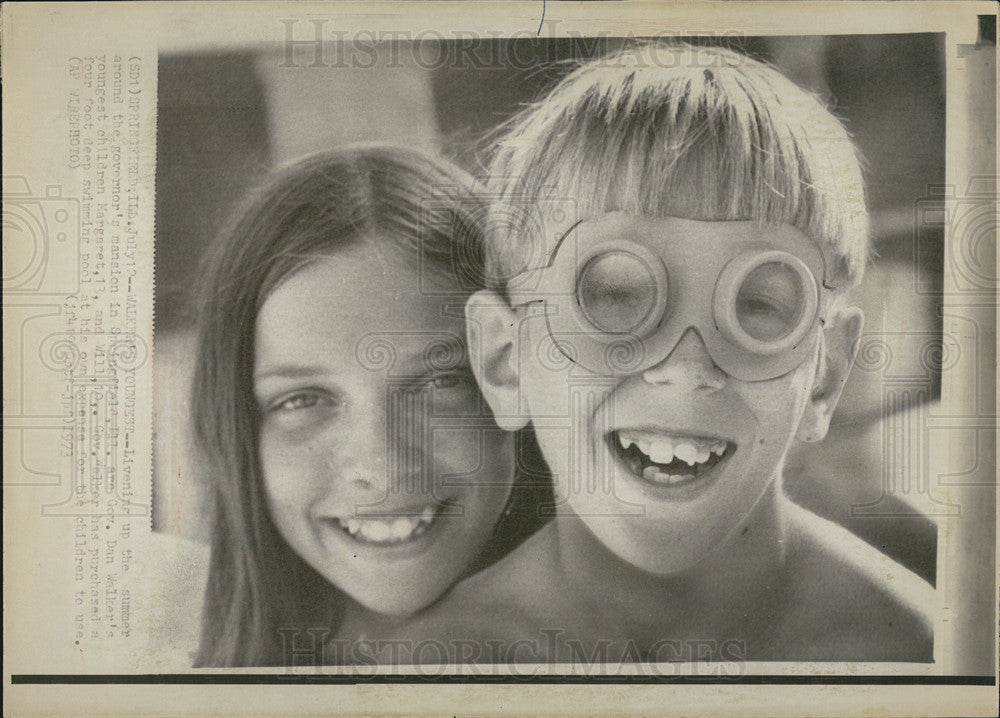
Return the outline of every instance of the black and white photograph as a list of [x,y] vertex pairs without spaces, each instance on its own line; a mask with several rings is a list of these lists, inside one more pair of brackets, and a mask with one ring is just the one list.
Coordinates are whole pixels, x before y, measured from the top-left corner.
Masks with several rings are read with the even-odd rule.
[[[5,385],[5,476],[5,523],[45,538],[57,565],[11,589],[33,560],[5,528],[5,550],[18,571],[5,586],[8,688],[160,684],[268,691],[256,710],[296,711],[269,696],[327,690],[336,714],[523,713],[735,714],[719,697],[752,694],[746,711],[851,714],[885,705],[891,715],[911,714],[918,696],[968,695],[968,715],[990,714],[996,683],[996,15],[980,3],[930,4],[922,22],[875,2],[868,22],[834,23],[835,3],[790,3],[787,18],[770,5],[766,22],[709,2],[695,21],[671,3],[453,3],[219,4],[215,28],[207,5],[121,9],[150,23],[148,39],[103,36],[107,50],[53,55],[57,117],[25,135],[63,134],[49,174],[24,169],[26,150],[4,160]],[[35,624],[68,647],[55,663],[20,658]],[[449,701],[474,689],[509,691],[507,700],[463,710]],[[421,688],[440,703],[386,703],[376,691]],[[23,602],[48,585],[49,613]],[[564,705],[547,701],[574,690],[595,691]],[[183,710],[214,715],[192,692]],[[5,94],[30,99],[30,84],[14,82]],[[5,121],[4,146],[22,141]],[[946,710],[928,697],[919,714]]]

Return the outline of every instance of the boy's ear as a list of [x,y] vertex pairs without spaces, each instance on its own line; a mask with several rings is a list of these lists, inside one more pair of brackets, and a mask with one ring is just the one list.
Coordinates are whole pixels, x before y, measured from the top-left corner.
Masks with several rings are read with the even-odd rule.
[[515,309],[509,306],[505,299],[494,291],[480,290],[470,296],[465,308],[467,338],[471,365],[480,389],[490,406],[498,426],[508,431],[515,431],[527,425],[528,418],[522,415],[519,399],[520,387],[516,361],[516,339],[518,331],[519,318]]
[[820,345],[820,355],[812,391],[804,413],[800,421],[796,436],[800,441],[813,442],[823,439],[827,434],[831,420],[856,355],[863,326],[864,315],[859,307],[848,307],[831,314],[821,332]]

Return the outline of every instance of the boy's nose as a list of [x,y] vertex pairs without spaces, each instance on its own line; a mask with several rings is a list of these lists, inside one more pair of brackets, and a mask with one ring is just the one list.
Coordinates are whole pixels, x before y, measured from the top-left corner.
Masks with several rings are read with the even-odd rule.
[[688,328],[677,344],[666,358],[643,372],[642,377],[647,383],[661,385],[674,385],[690,389],[712,391],[723,389],[727,376],[713,361],[699,333],[693,328]]

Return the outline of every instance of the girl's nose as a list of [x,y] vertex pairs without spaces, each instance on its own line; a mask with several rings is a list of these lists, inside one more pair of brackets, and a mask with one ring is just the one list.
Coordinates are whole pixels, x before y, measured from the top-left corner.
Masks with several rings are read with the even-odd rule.
[[666,358],[643,372],[642,377],[648,383],[656,385],[672,385],[693,390],[714,391],[721,389],[725,386],[727,376],[713,361],[699,333],[693,328],[688,328],[681,339]]
[[384,455],[380,456],[369,450],[371,445],[361,446],[355,441],[356,453],[349,459],[337,457],[342,467],[341,471],[333,474],[340,473],[341,479],[347,490],[357,494],[383,495],[387,492],[389,484],[387,473],[387,467]]
[[420,482],[428,472],[426,464],[431,453],[431,435],[428,418],[432,409],[429,394],[413,391],[406,387],[389,386],[381,400],[373,401],[360,412],[355,425],[347,430],[350,436],[353,456],[349,460],[352,469],[346,478],[357,488],[388,494],[421,492]]
[[388,477],[386,415],[381,402],[356,403],[349,423],[336,429],[337,435],[330,442],[331,450],[329,460],[331,466],[338,466],[340,470],[331,472],[338,477],[342,487],[353,492],[380,494],[385,494],[388,488]]
[[350,474],[349,480],[353,488],[363,491],[374,492],[384,492],[381,487],[385,484],[385,481],[374,473],[371,468],[362,470],[356,470]]

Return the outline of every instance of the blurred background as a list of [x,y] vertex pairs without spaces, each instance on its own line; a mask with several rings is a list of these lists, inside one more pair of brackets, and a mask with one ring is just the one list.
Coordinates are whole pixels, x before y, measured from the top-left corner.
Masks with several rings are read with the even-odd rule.
[[[392,142],[444,154],[478,175],[486,133],[528,101],[539,98],[571,65],[563,61],[603,54],[623,44],[616,38],[477,40],[475,46],[443,41],[367,46],[254,47],[236,53],[160,54],[159,71],[156,215],[154,529],[206,540],[210,504],[204,474],[190,444],[187,394],[191,373],[191,309],[187,292],[204,250],[238,200],[271,166],[345,142],[373,140]],[[941,395],[941,369],[954,358],[942,334],[943,231],[933,212],[940,212],[944,184],[945,116],[943,34],[725,38],[726,45],[774,64],[794,81],[821,97],[846,124],[865,160],[875,256],[857,300],[866,313],[865,337],[829,437],[820,444],[797,447],[786,467],[785,491],[798,503],[839,523],[934,584],[937,546],[936,516],[952,515],[953,508],[937,499],[929,483],[923,417]]]

